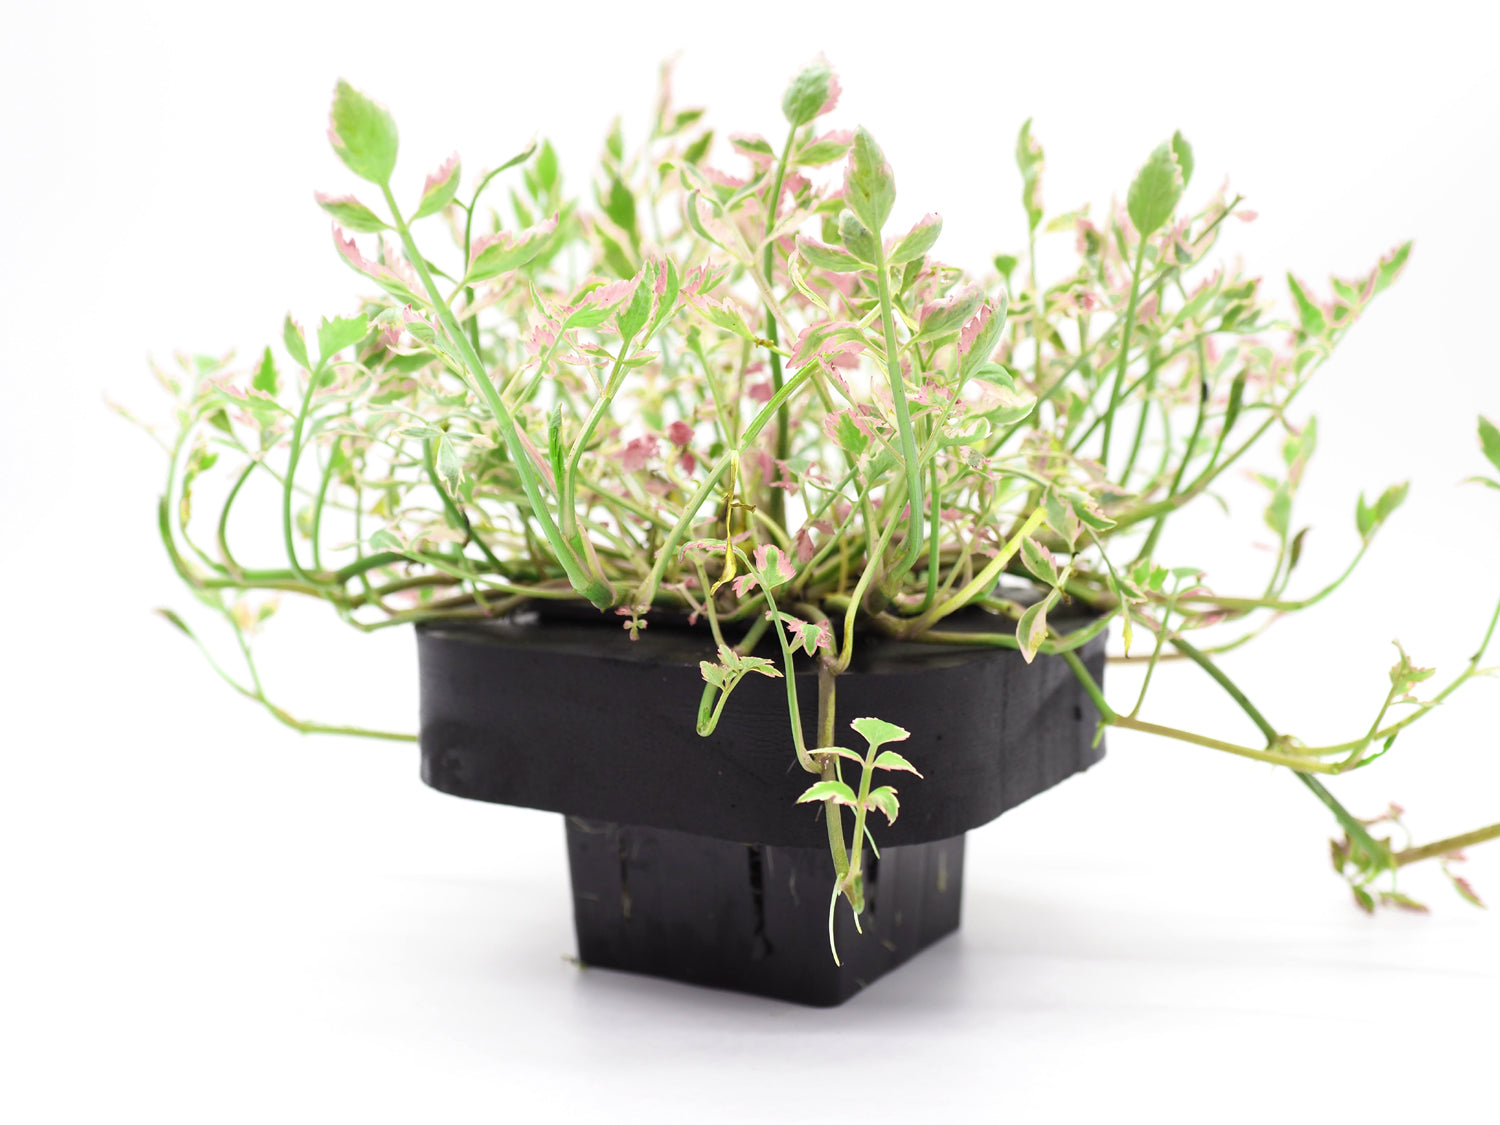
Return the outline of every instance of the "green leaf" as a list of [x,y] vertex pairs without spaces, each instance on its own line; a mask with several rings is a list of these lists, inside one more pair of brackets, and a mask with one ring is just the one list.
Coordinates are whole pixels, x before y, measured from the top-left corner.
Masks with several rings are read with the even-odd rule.
[[1500,428],[1483,416],[1479,416],[1478,429],[1482,452],[1487,459],[1496,469],[1500,471]]
[[173,610],[165,608],[158,608],[153,611],[162,617],[178,630],[190,638],[196,640],[194,633],[181,617]]
[[1322,338],[1327,332],[1327,322],[1323,312],[1308,296],[1303,287],[1289,271],[1287,278],[1289,289],[1297,307],[1302,328],[1307,335],[1316,338]]
[[755,549],[753,558],[758,578],[766,589],[774,589],[796,578],[796,568],[785,552],[773,544],[763,544]]
[[627,345],[646,323],[650,314],[654,283],[655,264],[649,261],[643,265],[640,276],[629,303],[618,312],[616,320],[623,342]]
[[623,158],[624,150],[624,144],[622,120],[617,116],[613,121],[610,131],[607,135],[605,145],[606,151],[617,165]]
[[767,658],[751,656],[737,657],[738,663],[737,669],[742,675],[752,672],[772,678],[782,678],[782,674],[773,661]]
[[471,260],[465,281],[469,283],[487,280],[519,268],[536,258],[546,246],[557,225],[555,218],[514,233],[498,232],[476,241],[471,248]]
[[[980,308],[975,318],[969,321],[960,331],[958,342],[961,376],[966,379],[974,375],[988,363],[1003,333],[1008,313],[1008,297],[1002,292],[993,302]],[[1031,406],[1027,407],[1020,417],[1030,412]],[[1004,424],[995,420],[992,413],[991,420],[997,424]]]
[[622,279],[629,279],[635,275],[637,268],[631,258],[618,243],[601,229],[596,229],[596,235],[602,249],[605,263],[616,276]]
[[405,552],[405,544],[391,531],[387,529],[380,529],[370,536],[367,544],[376,550],[389,551],[400,553]]
[[833,431],[833,438],[838,445],[856,459],[862,455],[869,443],[870,437],[861,430],[848,412],[839,412]]
[[261,364],[252,382],[252,389],[274,396],[279,392],[279,377],[274,362],[271,349],[266,347]]
[[874,717],[861,717],[851,721],[851,727],[869,743],[871,749],[875,749],[889,742],[904,741],[910,737],[910,732],[896,725]]
[[796,243],[798,249],[802,256],[812,267],[836,273],[856,272],[865,268],[861,261],[845,251],[798,235]]
[[984,362],[972,372],[972,377],[1013,391],[1016,389],[1014,373],[1002,365],[991,362]]
[[1171,145],[1164,143],[1156,148],[1137,174],[1127,193],[1127,210],[1132,223],[1143,240],[1156,231],[1169,219],[1183,192],[1184,178]]
[[347,229],[360,232],[373,233],[388,229],[388,225],[375,214],[371,209],[350,195],[336,198],[317,193],[315,198],[319,206],[333,217],[339,224]]
[[1111,529],[1116,526],[1114,521],[1100,513],[1094,503],[1086,496],[1074,494],[1069,494],[1067,498],[1070,506],[1077,519],[1083,524],[1097,531],[1103,531]]
[[[942,337],[959,331],[977,312],[984,300],[984,292],[977,286],[967,286],[944,297],[929,303],[919,311],[919,339],[932,339]],[[988,361],[990,349],[986,349],[981,361]]]
[[1368,541],[1374,533],[1385,521],[1405,501],[1409,488],[1409,481],[1388,487],[1373,505],[1367,505],[1363,495],[1359,496],[1356,509],[1356,528],[1363,541]]
[[548,417],[548,449],[549,463],[552,469],[554,485],[558,487],[563,478],[565,450],[562,439],[562,402],[558,401]]
[[1000,254],[995,256],[993,263],[997,271],[1004,279],[1007,287],[1009,287],[1011,276],[1019,264],[1019,260],[1016,256]]
[[1380,900],[1383,905],[1395,906],[1401,909],[1418,913],[1430,913],[1428,906],[1402,893],[1393,891],[1386,891],[1380,893]]
[[1305,538],[1311,529],[1310,527],[1302,527],[1292,539],[1289,551],[1288,568],[1288,573],[1296,569],[1302,556]]
[[355,317],[346,318],[322,319],[318,331],[318,340],[320,356],[319,367],[325,367],[338,352],[362,340],[368,332],[368,321],[366,316],[362,314]]
[[731,145],[736,151],[753,159],[759,157],[774,160],[777,154],[769,142],[765,138],[758,135],[744,134],[731,134],[730,139]]
[[[893,172],[882,151],[870,133],[861,126],[856,132],[845,180],[845,203],[873,235],[878,236],[890,214],[896,195]],[[851,246],[850,250],[859,255],[859,250]]]
[[782,107],[785,118],[794,129],[810,123],[824,112],[824,106],[837,99],[838,86],[832,69],[826,61],[820,59],[807,67],[793,79],[783,97]]
[[1184,188],[1188,185],[1191,179],[1194,167],[1194,159],[1192,149],[1180,130],[1174,133],[1171,143],[1172,150],[1180,169]]
[[537,186],[543,194],[549,193],[558,184],[559,163],[556,151],[549,141],[544,141],[538,151],[534,168]]
[[1380,260],[1377,268],[1375,289],[1377,293],[1382,291],[1397,279],[1402,271],[1409,257],[1413,243],[1408,241]]
[[1242,408],[1244,393],[1249,369],[1241,369],[1232,380],[1223,422],[1222,434],[1226,435],[1231,431]]
[[[1044,210],[1041,195],[1041,176],[1045,168],[1045,155],[1040,143],[1031,136],[1032,118],[1023,123],[1017,140],[1016,160],[1023,179],[1022,201],[1027,214],[1029,229],[1034,232],[1042,220]],[[1000,269],[1008,277],[1010,270]]]
[[1357,885],[1351,885],[1351,890],[1356,903],[1364,912],[1373,914],[1375,906],[1374,899],[1365,889]]
[[832,133],[810,141],[797,151],[791,163],[799,165],[816,167],[831,163],[845,156],[851,144],[834,139]]
[[895,770],[910,772],[919,777],[923,777],[908,760],[893,750],[884,750],[878,755],[873,763],[874,768],[878,769]]
[[711,145],[713,138],[713,131],[709,130],[704,133],[684,150],[683,157],[684,162],[690,165],[696,165],[705,157]]
[[365,180],[383,186],[388,183],[396,162],[398,139],[395,122],[387,110],[341,79],[337,84],[331,112],[330,138],[336,153],[349,169]]
[[1077,519],[1054,490],[1049,489],[1043,496],[1043,508],[1045,515],[1045,524],[1063,539],[1072,548],[1076,543],[1079,528]]
[[1279,536],[1285,536],[1288,532],[1290,524],[1292,498],[1285,482],[1276,484],[1271,501],[1265,510],[1264,516],[1266,524]]
[[739,305],[731,298],[727,297],[720,300],[711,298],[698,301],[694,306],[708,321],[718,327],[748,340],[756,340],[756,334],[747,321]]
[[881,786],[869,792],[866,798],[865,804],[868,809],[882,812],[887,818],[888,824],[893,824],[899,813],[899,801],[896,794],[896,790],[889,786]]
[[460,185],[461,171],[461,164],[456,153],[425,180],[423,193],[418,208],[412,217],[413,221],[441,211],[452,201]]
[[305,339],[302,328],[288,314],[284,320],[283,331],[283,343],[291,358],[304,368],[310,368]]
[[858,802],[855,793],[846,783],[832,779],[817,781],[800,795],[796,803],[819,802],[829,800],[841,805],[856,806]]
[[875,265],[881,252],[880,239],[869,229],[851,211],[843,211],[840,217],[839,226],[840,239],[850,253],[867,265]]
[[456,495],[458,486],[463,474],[462,463],[450,438],[445,433],[438,441],[436,457],[436,469],[440,479],[450,495]]
[[1022,542],[1020,551],[1025,567],[1037,578],[1049,586],[1056,587],[1059,581],[1059,574],[1053,557],[1047,549],[1028,537]]
[[936,213],[930,213],[922,217],[911,230],[897,242],[887,257],[887,263],[895,265],[922,258],[932,247],[941,233],[942,220]]
[[1040,646],[1047,638],[1047,601],[1042,601],[1029,606],[1023,613],[1018,623],[1016,635],[1023,656],[1028,664],[1033,661]]
[[637,236],[637,210],[635,197],[621,179],[615,177],[610,184],[608,193],[599,200],[605,213],[615,225],[628,233],[634,240]]
[[680,290],[681,280],[675,260],[669,257],[666,261],[666,280],[662,291],[657,300],[655,310],[647,335],[654,335],[657,329],[674,311]]

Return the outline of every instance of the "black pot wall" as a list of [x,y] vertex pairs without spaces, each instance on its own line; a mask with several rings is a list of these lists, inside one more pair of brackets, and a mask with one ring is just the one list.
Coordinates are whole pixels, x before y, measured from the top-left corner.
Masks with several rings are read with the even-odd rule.
[[635,972],[818,1006],[837,1005],[960,925],[964,838],[903,847],[882,847],[879,859],[865,852],[865,909],[857,929],[847,903],[839,902],[833,929],[841,964],[835,964],[829,944],[828,899],[836,876],[827,846],[805,848],[739,844],[680,832],[566,818],[579,959],[587,966]]
[[[419,625],[422,777],[430,786],[453,795],[547,810],[620,825],[645,825],[736,842],[796,848],[827,848],[820,807],[794,804],[811,779],[798,767],[787,728],[784,681],[752,674],[735,689],[714,735],[699,738],[694,725],[703,684],[697,663],[713,655],[713,642],[702,632],[653,624],[635,642],[611,619],[541,622],[533,616],[504,621]],[[876,839],[885,849],[956,838],[1101,759],[1104,747],[1094,744],[1098,713],[1061,658],[1038,657],[1030,666],[1012,649],[916,644],[869,636],[856,646],[856,663],[837,683],[837,727],[840,744],[862,751],[865,744],[848,726],[850,719],[873,714],[913,732],[900,751],[926,776],[892,775],[903,805],[895,826],[877,820]],[[815,665],[809,660],[796,674],[805,736],[813,746],[817,693]],[[1097,679],[1103,675],[1103,636],[1083,647],[1079,656]],[[1006,624],[983,614],[944,628],[999,629]]]

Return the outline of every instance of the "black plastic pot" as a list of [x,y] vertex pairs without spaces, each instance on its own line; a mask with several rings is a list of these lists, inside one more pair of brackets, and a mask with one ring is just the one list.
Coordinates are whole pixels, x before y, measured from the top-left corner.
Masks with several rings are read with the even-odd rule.
[[[531,614],[497,622],[420,625],[422,778],[443,793],[565,813],[580,960],[587,965],[621,969],[818,1005],[834,1005],[959,926],[964,834],[1102,758],[1095,708],[1061,658],[1038,657],[1030,666],[1013,650],[864,639],[837,687],[838,728],[846,745],[861,746],[848,720],[871,714],[913,731],[900,750],[925,776],[893,775],[903,806],[895,825],[877,824],[881,859],[868,863],[862,935],[845,906],[838,910],[835,934],[843,966],[835,966],[828,947],[828,902],[835,879],[820,807],[794,803],[809,781],[791,750],[783,681],[751,675],[736,688],[715,734],[701,739],[693,727],[703,684],[697,663],[712,654],[712,642],[700,631],[655,622],[635,642],[611,620],[543,620]],[[810,660],[797,678],[808,744],[814,744],[816,669]],[[945,623],[945,629],[995,630],[995,618],[981,613]],[[1096,679],[1103,674],[1103,637],[1079,652]]]

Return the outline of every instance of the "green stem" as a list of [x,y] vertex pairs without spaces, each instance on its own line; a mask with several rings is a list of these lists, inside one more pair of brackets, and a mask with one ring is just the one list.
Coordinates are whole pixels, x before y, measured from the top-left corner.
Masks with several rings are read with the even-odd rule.
[[1132,274],[1132,280],[1122,333],[1118,364],[1109,407],[1106,416],[1102,450],[1100,460],[1107,468],[1114,419],[1120,403],[1130,342],[1139,294],[1140,276],[1148,240],[1144,235],[1140,240]]
[[925,538],[922,527],[924,508],[922,470],[906,397],[895,326],[889,276],[882,243],[876,265],[877,282],[885,341],[886,369],[897,425],[906,480],[909,509],[906,546],[903,555],[885,580],[885,589],[894,590],[914,565],[922,550]]
[[[1205,421],[1209,394],[1207,362],[1204,336],[1201,332],[1197,337],[1196,343],[1199,377],[1198,383],[1199,395],[1198,409],[1193,429],[1188,439],[1184,454],[1169,488],[1167,499],[1175,497],[1179,491]],[[1157,517],[1145,542],[1138,554],[1137,559],[1148,559],[1152,556],[1166,522],[1167,515],[1165,513]]]
[[[1217,665],[1198,649],[1179,638],[1173,637],[1173,643],[1176,648],[1206,672],[1229,694],[1266,737],[1269,744],[1274,745],[1280,741],[1279,733]],[[1352,840],[1374,860],[1388,854],[1387,850],[1373,839],[1365,828],[1318,780],[1302,770],[1296,770],[1296,777],[1330,810]],[[1316,772],[1338,772],[1338,766]]]
[[986,567],[957,593],[951,596],[912,622],[910,627],[913,635],[920,634],[937,621],[951,614],[977,597],[988,593],[1024,541],[1045,520],[1045,510],[1038,507],[1023,523]]
[[328,357],[321,357],[317,367],[309,373],[308,385],[294,423],[290,443],[287,472],[283,484],[283,532],[284,546],[292,571],[304,581],[311,581],[298,561],[294,544],[292,506],[295,474],[300,457],[304,424],[311,405],[311,400],[322,373],[326,366]]
[[408,258],[421,279],[436,312],[468,372],[472,383],[484,400],[496,422],[526,496],[531,512],[574,588],[598,608],[606,608],[614,602],[614,592],[602,577],[588,573],[582,561],[563,537],[541,492],[535,469],[521,440],[515,421],[489,376],[482,361],[467,335],[463,333],[435,283],[387,184],[381,187]]
[[687,502],[679,518],[667,533],[659,549],[651,571],[632,597],[632,604],[639,606],[650,605],[665,574],[666,569],[699,512],[732,464],[751,449],[764,427],[786,402],[810,379],[817,368],[815,364],[809,364],[796,373],[762,408],[742,434],[739,445],[721,456]]
[[1392,856],[1396,868],[1424,860],[1443,856],[1483,842],[1500,838],[1500,822],[1463,834],[1439,840],[1423,846],[1405,849]]
[[[769,292],[773,283],[774,257],[775,246],[771,240],[784,181],[785,172],[796,131],[793,127],[788,134],[776,168],[771,195],[766,208],[767,214],[764,237],[766,243],[763,256],[763,269],[766,287]],[[769,342],[768,352],[771,368],[773,394],[783,386],[782,360],[779,350],[779,326],[773,309],[768,304],[766,308],[766,337]],[[776,461],[785,462],[790,458],[790,413],[788,404],[784,401],[777,415],[776,452]],[[777,524],[784,524],[785,490],[772,489],[769,501],[770,514]]]

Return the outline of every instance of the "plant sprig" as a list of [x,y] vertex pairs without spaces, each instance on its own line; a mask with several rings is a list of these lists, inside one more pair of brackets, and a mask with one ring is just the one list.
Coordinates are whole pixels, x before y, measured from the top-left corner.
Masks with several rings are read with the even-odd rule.
[[[229,617],[252,684],[230,683],[298,729],[372,733],[297,721],[267,700],[252,658],[244,607],[264,594],[316,597],[362,631],[436,619],[493,619],[536,599],[577,599],[620,615],[634,633],[654,608],[707,616],[699,734],[712,733],[748,673],[786,680],[790,752],[817,779],[801,797],[824,805],[840,895],[859,916],[869,811],[897,816],[895,789],[869,785],[875,770],[911,768],[880,745],[908,735],[875,717],[854,720],[870,747],[862,756],[835,746],[838,681],[868,631],[931,644],[991,645],[1068,661],[1097,705],[1101,721],[1288,768],[1327,806],[1346,835],[1334,854],[1362,906],[1409,903],[1372,880],[1500,834],[1494,827],[1399,851],[1375,839],[1316,778],[1370,767],[1410,725],[1478,675],[1496,620],[1468,665],[1429,701],[1410,694],[1427,676],[1402,653],[1377,716],[1350,742],[1313,748],[1270,725],[1214,658],[1259,637],[1271,620],[1316,606],[1343,584],[1407,496],[1402,483],[1354,506],[1360,547],[1341,578],[1305,596],[1292,593],[1306,539],[1294,506],[1316,444],[1316,420],[1293,417],[1294,402],[1370,302],[1402,273],[1409,242],[1323,296],[1289,274],[1290,317],[1276,314],[1261,279],[1207,263],[1225,222],[1256,217],[1222,192],[1188,206],[1194,155],[1180,133],[1151,152],[1119,205],[1049,217],[1042,203],[1043,152],[1028,120],[1017,144],[1029,253],[996,256],[997,275],[973,278],[931,256],[943,229],[937,214],[887,235],[897,188],[892,166],[870,131],[823,128],[840,95],[836,74],[820,59],[790,83],[782,140],[732,134],[734,171],[709,161],[714,137],[698,109],[675,111],[664,85],[654,129],[630,154],[618,124],[607,137],[592,207],[568,194],[551,145],[535,145],[481,177],[464,202],[457,155],[428,175],[420,198],[404,207],[391,187],[399,140],[390,112],[341,81],[329,129],[336,154],[378,197],[321,196],[341,258],[380,292],[318,327],[315,352],[292,319],[254,365],[196,356],[158,375],[179,406],[158,527],[174,568],[209,609]],[[1272,440],[1282,455],[1258,467],[1276,559],[1260,594],[1219,594],[1200,570],[1157,558],[1165,527]],[[1243,745],[1142,717],[1158,661],[1192,662],[1256,722],[1265,744]],[[1144,640],[1151,668],[1130,711],[1112,709],[1076,652],[1118,621],[1126,653]],[[229,550],[246,503],[258,488],[278,498],[282,559],[251,566]],[[818,664],[817,746],[803,743],[795,664]],[[1044,285],[1036,265],[1039,239],[1071,234],[1077,264]],[[1093,619],[1063,634],[1047,618],[1063,602],[1086,606]],[[1500,474],[1500,430],[1480,419],[1481,452]],[[443,216],[455,245],[444,252],[418,225]],[[959,613],[989,613],[992,630],[944,628]],[[861,763],[859,790],[842,781],[841,760]],[[726,624],[749,626],[743,640],[726,644]]]

